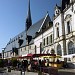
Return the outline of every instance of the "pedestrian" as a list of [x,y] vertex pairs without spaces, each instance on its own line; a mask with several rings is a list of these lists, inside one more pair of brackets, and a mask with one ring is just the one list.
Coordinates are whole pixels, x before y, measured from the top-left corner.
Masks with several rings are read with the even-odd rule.
[[24,73],[24,75],[25,75],[24,66],[24,61],[22,61],[21,64],[21,75]]
[[23,72],[24,74],[25,75],[25,72],[28,66],[28,61],[27,60],[23,60],[21,63],[21,75],[22,75]]

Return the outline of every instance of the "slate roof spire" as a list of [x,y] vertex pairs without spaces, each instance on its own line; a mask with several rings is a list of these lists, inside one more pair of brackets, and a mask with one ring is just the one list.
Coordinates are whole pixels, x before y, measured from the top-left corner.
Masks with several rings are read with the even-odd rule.
[[32,24],[31,14],[30,7],[30,0],[27,1],[29,1],[28,4],[28,9],[26,21],[26,32]]

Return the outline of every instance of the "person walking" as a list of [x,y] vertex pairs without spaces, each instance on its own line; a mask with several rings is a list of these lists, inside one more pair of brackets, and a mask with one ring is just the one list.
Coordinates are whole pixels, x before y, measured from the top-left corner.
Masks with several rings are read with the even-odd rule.
[[28,64],[27,60],[23,60],[21,63],[21,75],[25,75],[25,72],[28,66]]

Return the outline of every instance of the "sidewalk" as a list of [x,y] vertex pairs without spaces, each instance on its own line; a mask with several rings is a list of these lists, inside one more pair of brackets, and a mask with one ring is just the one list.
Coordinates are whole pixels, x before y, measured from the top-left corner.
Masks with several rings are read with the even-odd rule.
[[63,72],[71,72],[75,73],[75,69],[58,69],[58,72],[62,71]]
[[58,75],[75,75],[75,69],[58,69]]
[[[21,71],[16,71],[12,70],[11,73],[12,74],[13,72],[13,75],[15,74],[16,75],[21,75]],[[27,72],[26,70],[25,75],[38,75],[38,73],[32,72]]]
[[[58,75],[75,75],[75,69],[58,69]],[[7,74],[9,75],[21,75],[21,71],[16,71],[12,70],[12,71]],[[27,72],[26,70],[25,75],[38,75],[38,73],[34,72]]]

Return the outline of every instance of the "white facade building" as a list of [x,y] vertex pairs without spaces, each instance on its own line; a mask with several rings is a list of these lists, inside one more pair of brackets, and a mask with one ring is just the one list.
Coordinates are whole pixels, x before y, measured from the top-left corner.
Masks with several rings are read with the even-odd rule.
[[[63,6],[61,7],[60,8],[57,4],[55,7],[55,13],[53,19],[53,26],[47,30],[37,37],[35,38],[34,43],[36,46],[37,53],[40,53],[41,47],[40,43],[41,45],[41,43],[46,45],[42,45],[43,47],[42,46],[43,50],[42,53],[48,53],[48,49],[50,54],[51,53],[51,49],[54,49],[56,54],[59,55],[63,56],[62,57],[67,59],[67,62],[72,63],[73,63],[73,64],[72,68],[74,66],[75,68],[74,63],[75,65],[75,1],[73,0],[68,0],[68,3],[67,0],[62,0],[63,1],[62,4],[63,2],[65,3],[61,5]],[[49,37],[50,35],[54,35],[52,37],[53,40],[51,45],[49,44],[51,39],[49,41]],[[63,7],[65,8],[62,9],[62,7]],[[48,40],[48,44],[47,42]]]

